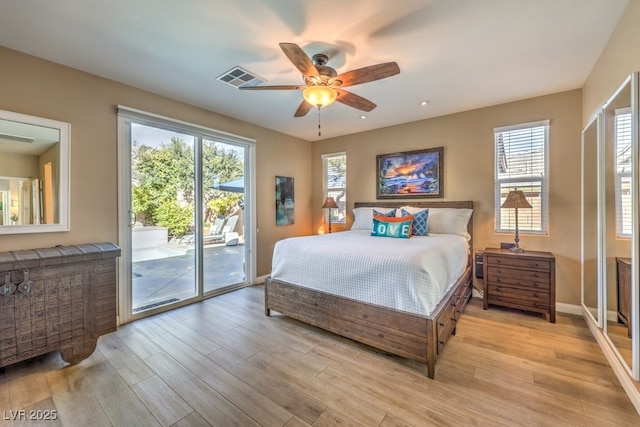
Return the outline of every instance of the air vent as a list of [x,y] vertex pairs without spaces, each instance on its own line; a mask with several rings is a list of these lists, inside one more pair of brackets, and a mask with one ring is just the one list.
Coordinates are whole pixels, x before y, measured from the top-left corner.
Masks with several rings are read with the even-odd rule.
[[17,135],[5,134],[0,133],[0,139],[17,142],[26,143],[33,143],[34,139],[33,138],[18,136]]
[[235,87],[246,86],[256,86],[264,82],[265,80],[258,77],[254,74],[240,67],[237,66],[226,72],[217,78],[219,80]]

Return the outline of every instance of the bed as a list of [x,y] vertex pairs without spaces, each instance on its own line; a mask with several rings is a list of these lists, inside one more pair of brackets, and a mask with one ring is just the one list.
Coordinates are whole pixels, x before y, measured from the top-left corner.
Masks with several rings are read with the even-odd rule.
[[[276,244],[271,275],[265,282],[265,314],[269,316],[272,310],[287,316],[389,353],[426,364],[428,378],[434,378],[436,360],[450,336],[455,334],[456,324],[472,294],[472,217],[473,201],[443,201],[410,203],[405,202],[359,202],[354,206],[360,214],[370,208],[389,209],[410,205],[414,212],[428,207],[432,213],[435,225],[443,212],[454,212],[457,218],[464,218],[466,228],[456,235],[429,232],[429,237],[416,236],[409,239],[402,239],[371,237],[369,231],[355,225],[362,224],[357,216],[352,230],[329,236],[310,236],[286,239]],[[443,267],[431,271],[422,265],[417,267],[399,265],[392,268],[390,262],[403,262],[403,258],[425,263],[428,257],[424,254],[434,249],[432,264]],[[378,253],[368,249],[356,249],[367,239],[383,246]],[[448,249],[445,257],[430,246],[441,240]],[[322,246],[326,249],[319,252],[308,252]],[[378,271],[370,265],[377,263],[382,267]],[[421,284],[425,280],[431,281],[428,286]],[[303,265],[302,274],[296,265]]]

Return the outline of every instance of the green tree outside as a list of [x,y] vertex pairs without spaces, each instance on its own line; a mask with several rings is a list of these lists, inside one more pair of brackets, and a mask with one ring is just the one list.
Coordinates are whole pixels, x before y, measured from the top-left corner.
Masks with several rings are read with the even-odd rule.
[[[134,142],[132,150],[132,207],[137,217],[144,217],[145,224],[167,227],[170,238],[178,238],[193,230],[194,223],[195,190],[194,151],[193,144],[189,144],[177,137],[173,137],[170,142],[161,144],[156,148]],[[227,148],[223,144],[205,140],[202,147],[203,167],[203,222],[210,222],[218,215],[225,216],[228,211],[242,200],[242,194],[222,191],[212,188],[217,183],[222,183],[243,177],[243,161],[235,150]]]

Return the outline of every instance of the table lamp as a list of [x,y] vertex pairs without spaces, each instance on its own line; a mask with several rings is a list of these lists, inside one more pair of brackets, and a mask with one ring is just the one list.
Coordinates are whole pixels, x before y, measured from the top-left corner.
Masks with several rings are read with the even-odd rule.
[[527,200],[523,192],[516,188],[510,191],[505,201],[501,206],[501,208],[515,208],[515,245],[509,249],[510,251],[518,253],[524,252],[524,249],[519,247],[518,213],[518,208],[533,208]]
[[339,208],[335,201],[334,198],[329,196],[330,197],[327,197],[322,207],[324,209],[329,209],[329,215],[328,213],[329,222],[328,220],[329,226],[329,233],[331,233],[331,209],[335,209]]

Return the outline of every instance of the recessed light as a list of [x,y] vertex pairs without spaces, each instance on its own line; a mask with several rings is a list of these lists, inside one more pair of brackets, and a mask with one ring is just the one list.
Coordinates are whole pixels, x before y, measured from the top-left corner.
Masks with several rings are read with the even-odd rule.
[[429,104],[430,102],[431,101],[423,100],[425,101],[421,101],[420,104],[421,106],[425,106]]
[[360,119],[364,119],[363,120],[367,118],[367,116],[365,115],[360,115]]

